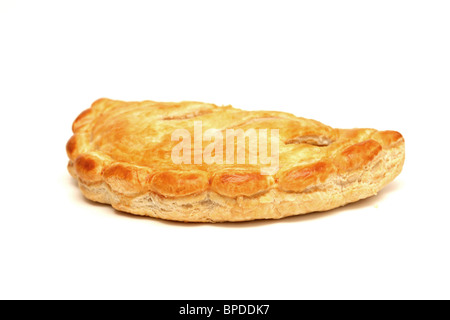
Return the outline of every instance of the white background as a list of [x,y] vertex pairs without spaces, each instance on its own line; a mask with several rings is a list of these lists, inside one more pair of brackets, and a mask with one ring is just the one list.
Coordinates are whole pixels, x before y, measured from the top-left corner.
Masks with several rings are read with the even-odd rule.
[[[0,0],[0,137],[1,141],[0,278],[0,298],[64,298],[243,299],[351,299],[450,298],[450,245],[448,114],[450,103],[450,3],[446,1],[133,1],[38,1],[22,2]],[[370,127],[400,131],[407,141],[407,158],[403,173],[377,196],[333,211],[275,221],[228,224],[186,224],[134,217],[85,200],[66,171],[65,143],[71,135],[71,123],[79,113],[100,97],[133,100],[150,99],[160,101],[198,100],[248,109],[282,110],[318,120],[335,127]]]

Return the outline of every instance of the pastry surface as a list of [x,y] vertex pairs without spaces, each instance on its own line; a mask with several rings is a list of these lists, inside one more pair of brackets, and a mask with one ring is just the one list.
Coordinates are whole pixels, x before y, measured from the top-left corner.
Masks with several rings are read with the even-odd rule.
[[[86,198],[101,203],[111,204],[115,209],[139,215],[186,222],[208,222],[245,221],[259,219],[275,219],[312,212],[328,210],[375,195],[382,188],[400,174],[405,158],[405,144],[401,134],[394,131],[379,131],[372,129],[335,129],[316,121],[297,117],[288,113],[263,111],[243,111],[230,106],[222,107],[200,102],[186,102],[174,103],[149,101],[129,102],[105,99],[98,99],[91,107],[80,114],[73,124],[73,135],[68,142],[66,148],[69,159],[68,170],[78,182],[80,189]],[[251,150],[249,143],[245,144],[246,163],[212,163],[198,162],[174,164],[171,152],[180,142],[173,139],[172,134],[178,129],[183,129],[195,136],[194,122],[202,124],[201,134],[210,128],[225,133],[229,129],[258,130],[278,129],[279,165],[277,172],[267,175],[260,170],[267,165],[258,160],[256,164],[249,161]],[[191,154],[194,160],[196,151],[192,145]],[[238,154],[237,138],[233,146]],[[210,143],[203,141],[202,150]]]

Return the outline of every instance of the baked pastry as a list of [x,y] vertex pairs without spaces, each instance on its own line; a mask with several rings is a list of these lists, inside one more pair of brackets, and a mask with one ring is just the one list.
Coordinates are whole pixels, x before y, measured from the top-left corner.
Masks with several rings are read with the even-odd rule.
[[[188,222],[210,222],[243,221],[259,219],[275,219],[312,212],[329,210],[374,195],[401,172],[405,157],[404,139],[400,133],[393,131],[379,131],[372,129],[335,129],[316,121],[297,117],[284,112],[247,111],[197,102],[183,102],[177,103],[146,101],[140,102],[128,102],[105,99],[99,99],[92,104],[91,108],[83,111],[73,123],[73,134],[66,147],[69,158],[68,171],[78,182],[80,188],[85,197],[96,202],[111,204],[115,209],[138,215]],[[262,148],[255,153],[248,142],[243,147],[238,145],[238,139],[231,140],[237,152],[230,160],[235,160],[239,148],[246,153],[245,163],[229,161],[210,163],[195,161],[191,164],[173,160],[173,152],[180,143],[180,139],[173,139],[173,133],[180,128],[195,136],[195,124],[202,124],[200,134],[211,128],[223,133],[230,129],[254,130],[277,129],[279,134],[269,137],[267,143],[278,144],[278,167],[270,174],[264,173],[262,169],[268,166],[260,161],[251,163],[249,155],[260,156]],[[208,144],[200,141],[200,153],[193,145],[187,160],[203,154]],[[219,143],[210,155],[220,154]]]

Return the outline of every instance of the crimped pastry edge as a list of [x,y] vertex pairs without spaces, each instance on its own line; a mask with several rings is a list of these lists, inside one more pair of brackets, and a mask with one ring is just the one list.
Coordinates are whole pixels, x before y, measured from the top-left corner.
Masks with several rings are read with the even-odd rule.
[[405,158],[405,147],[403,139],[388,149],[384,149],[371,161],[362,168],[342,174],[336,174],[330,177],[322,184],[314,185],[302,192],[286,192],[273,188],[263,193],[250,197],[241,196],[236,198],[229,198],[210,190],[194,195],[173,198],[161,196],[153,192],[149,192],[135,196],[125,195],[113,191],[105,182],[87,183],[78,178],[71,162],[69,162],[69,170],[74,177],[78,179],[80,189],[85,197],[94,201],[111,205],[115,209],[137,215],[176,221],[191,222],[233,222],[263,219],[277,219],[314,212],[330,210],[377,194],[382,188],[397,177],[402,170]]

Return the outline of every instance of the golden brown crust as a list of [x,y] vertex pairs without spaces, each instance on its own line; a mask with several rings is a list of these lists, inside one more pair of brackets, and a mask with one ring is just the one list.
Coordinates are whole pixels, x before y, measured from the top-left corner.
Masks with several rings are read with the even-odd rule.
[[405,142],[403,137],[399,132],[393,131],[378,131],[380,132],[375,132],[372,137],[375,140],[381,144],[383,148],[390,148],[394,146],[399,143],[403,143]]
[[258,171],[254,170],[250,171],[248,170],[240,172],[239,171],[235,172],[229,171],[220,172],[213,174],[211,184],[211,189],[221,195],[229,197],[248,196],[252,196],[256,194],[269,189],[273,184],[273,177],[263,175]]
[[368,140],[352,145],[343,150],[338,156],[335,160],[336,165],[338,168],[338,173],[341,173],[355,170],[359,168],[362,168],[376,157],[380,153],[382,149],[381,145],[377,142],[373,140]]
[[113,191],[122,194],[127,195],[139,194],[150,190],[151,179],[154,173],[147,168],[143,168],[123,163],[114,163],[103,170],[102,176],[105,182]]
[[66,151],[68,156],[70,160],[74,159],[74,153],[76,149],[77,151],[77,144],[76,139],[77,141],[77,136],[75,135],[73,135],[69,140],[66,145]]
[[87,153],[81,155],[77,157],[75,161],[74,166],[76,173],[81,180],[91,183],[98,182],[102,181],[102,173],[104,168],[102,159],[98,157],[92,153]]
[[280,188],[284,191],[301,192],[305,190],[308,186],[323,183],[330,175],[334,171],[334,167],[332,163],[324,162],[325,161],[320,161],[311,165],[295,167],[285,172],[281,177],[279,182]]
[[[298,117],[282,112],[257,111],[250,112],[198,102],[162,103],[152,101],[126,102],[102,98],[94,102],[90,108],[82,112],[73,123],[73,135],[65,146],[70,161],[67,169],[78,181],[83,194],[94,201],[110,203],[117,209],[133,213],[184,221],[237,221],[274,218],[330,209],[374,194],[401,172],[404,159],[404,139],[400,133],[393,131],[377,131],[373,129],[334,129],[319,122]],[[171,158],[171,151],[178,142],[171,139],[171,134],[175,129],[184,128],[193,135],[193,121],[202,121],[203,133],[210,128],[220,129],[223,133],[227,129],[279,129],[280,169],[275,175],[262,175],[260,171],[262,164],[229,165],[225,164],[174,164]],[[250,152],[247,144],[245,152]]]
[[209,182],[207,173],[199,170],[194,171],[196,172],[172,171],[159,172],[153,177],[151,185],[153,191],[161,195],[171,197],[180,197],[199,193],[204,191],[209,187]]
[[86,109],[77,117],[73,124],[72,128],[73,132],[76,132],[81,130],[83,126],[84,126],[88,125],[91,118],[93,118],[89,116],[92,114],[92,109]]

